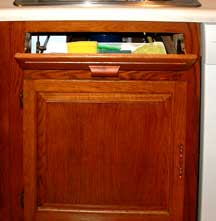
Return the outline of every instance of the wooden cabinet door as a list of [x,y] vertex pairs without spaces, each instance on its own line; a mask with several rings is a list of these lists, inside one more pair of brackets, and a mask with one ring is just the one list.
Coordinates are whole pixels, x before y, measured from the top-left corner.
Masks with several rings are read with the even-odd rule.
[[185,129],[186,109],[186,94],[187,84],[183,82],[165,81],[161,82],[141,81],[121,81],[49,80],[26,80],[24,84],[24,171],[25,193],[25,221],[141,221],[183,221],[184,169]]

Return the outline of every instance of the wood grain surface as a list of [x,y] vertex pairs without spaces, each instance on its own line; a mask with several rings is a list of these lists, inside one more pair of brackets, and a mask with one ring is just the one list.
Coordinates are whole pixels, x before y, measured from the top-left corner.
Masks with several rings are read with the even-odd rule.
[[[148,55],[126,54],[122,55],[114,54],[94,54],[96,55],[88,54],[30,54],[24,53],[22,54],[16,54],[16,58],[20,65],[23,69],[50,70],[63,70],[67,69],[74,70],[89,70],[91,66],[102,65],[107,68],[111,67],[112,65],[119,66],[119,70],[130,70],[167,71],[179,71],[186,70],[192,67],[196,63],[198,59],[197,55],[193,54],[179,55],[174,54],[158,55]],[[106,73],[103,74],[106,75]]]
[[23,189],[23,164],[22,160],[23,156],[22,143],[22,111],[20,107],[19,97],[23,82],[22,73],[14,57],[17,52],[24,52],[24,31],[22,22],[15,23],[11,22],[1,22],[0,25],[0,66],[0,117],[1,121],[0,126],[0,220],[8,221],[10,220],[23,221],[23,211],[20,204],[20,194]]
[[[107,219],[106,213],[110,220],[116,220],[119,215],[123,214],[122,220],[139,220],[142,216],[142,220],[176,220],[181,221],[183,216],[184,176],[180,177],[179,168],[179,144],[185,145],[186,101],[186,83],[132,81],[95,81],[25,80],[24,134],[24,151],[25,187],[26,194],[25,205],[25,220],[43,220],[44,214],[50,214],[53,220],[58,220],[54,212],[60,212],[63,220],[67,212],[72,217],[64,220],[81,220],[83,215],[93,220],[102,213],[101,220]],[[185,169],[183,164],[183,174]]]
[[9,221],[10,201],[10,183],[9,179],[10,173],[8,172],[10,167],[9,154],[9,147],[8,143],[9,143],[9,107],[8,103],[9,101],[9,91],[8,87],[9,81],[9,77],[6,75],[5,77],[5,72],[8,69],[5,69],[5,65],[9,63],[9,54],[4,52],[8,51],[9,46],[9,42],[7,38],[9,33],[9,27],[8,23],[0,23],[0,49],[1,47],[0,54],[0,75],[1,79],[0,84],[0,92],[1,90],[0,97],[0,139],[0,219],[2,220]]
[[[6,221],[27,221],[68,220],[72,221],[81,220],[119,220],[156,221],[160,216],[160,221],[167,221],[176,213],[178,221],[195,221],[197,217],[197,190],[198,174],[199,138],[200,82],[200,33],[199,24],[189,23],[137,22],[119,22],[58,21],[54,22],[1,22],[0,27],[1,32],[0,71],[1,78],[0,85],[0,116],[1,120],[0,131],[0,219]],[[183,33],[185,38],[186,54],[185,58],[191,54],[194,56],[190,65],[182,69],[177,68],[168,70],[170,64],[163,70],[148,69],[142,70],[124,69],[118,73],[118,77],[92,77],[90,70],[85,69],[67,70],[52,69],[51,65],[40,68],[39,63],[31,64],[28,68],[33,67],[38,69],[22,71],[14,58],[15,54],[24,52],[25,33],[50,32],[89,32],[162,32]],[[181,124],[181,129],[177,129],[175,135],[171,132],[167,135],[163,129],[155,138],[161,138],[160,145],[164,151],[162,137],[172,136],[176,143],[175,156],[172,160],[175,169],[170,167],[170,171],[174,169],[177,175],[172,185],[178,189],[171,195],[181,203],[176,204],[170,200],[168,205],[165,195],[170,191],[165,186],[161,187],[163,200],[155,199],[159,196],[152,191],[153,197],[138,186],[138,166],[143,164],[143,160],[154,155],[148,148],[144,148],[148,155],[144,156],[141,149],[139,123],[146,125],[151,122],[142,118],[144,113],[160,122],[161,128],[164,128],[164,124],[170,124],[170,117],[173,125]],[[26,199],[38,197],[38,201],[25,204],[25,220],[23,216],[23,210],[20,203],[20,194],[23,190],[23,128],[23,113],[20,104],[20,93],[23,87],[23,73],[28,83],[25,90],[32,91],[25,100],[34,109],[26,110],[30,117],[25,119],[29,124],[29,134],[24,134],[40,141],[40,152],[24,152],[25,165],[29,165],[29,176],[25,175],[25,186],[32,185],[30,189],[25,189]],[[90,125],[86,128],[78,128],[89,138],[86,145],[87,153],[83,152],[81,146],[83,141],[66,130],[63,125],[70,130],[74,125],[84,121],[85,117],[99,132],[97,139],[89,139],[95,136],[94,130],[90,130]],[[129,151],[119,154],[123,151],[124,137],[117,128],[125,129],[124,124],[129,128],[126,141],[137,149],[137,155]],[[124,164],[129,154],[133,157],[134,163],[130,162],[127,169],[133,175],[136,185],[125,175],[123,167],[117,167],[118,163]],[[119,115],[123,115],[126,121],[120,118],[113,124],[105,119],[108,104],[108,117],[115,111]],[[102,130],[100,120],[93,115],[101,109],[100,117],[112,130],[108,135]],[[108,81],[124,81],[131,80],[130,84],[133,89],[116,86],[117,90]],[[91,161],[90,174],[97,169],[97,175],[91,179],[87,169],[77,161],[73,160],[73,154],[88,166]],[[88,81],[105,81],[101,90],[94,95],[98,87],[97,82],[86,88],[81,81]],[[62,153],[53,142],[54,138],[58,139],[58,145],[62,136],[67,137],[66,141],[62,140],[64,147]],[[61,194],[57,191],[47,191],[48,187],[54,188],[53,181],[60,190],[68,190],[68,196],[65,192]],[[115,162],[112,166],[117,169],[111,171],[107,163],[98,171],[100,164],[111,160]],[[63,173],[52,174],[52,164],[59,172],[62,166],[68,170]],[[73,124],[67,121],[65,116],[70,119],[75,119],[71,111],[81,116]],[[47,166],[43,151],[48,151],[51,164]],[[123,144],[114,146],[116,133],[121,139]],[[73,136],[78,148],[75,148],[68,144]],[[155,167],[154,174],[164,173],[163,168]],[[172,206],[171,217],[164,209],[167,205]],[[90,191],[86,186],[89,181],[91,190],[95,188],[92,182],[99,186],[95,191]],[[145,110],[140,116],[136,116],[135,111],[141,108]],[[103,135],[108,141],[107,147],[104,143],[100,150]],[[156,122],[152,120],[152,128],[159,132]],[[139,84],[138,80],[146,81],[144,90]],[[80,96],[76,93],[90,93],[88,98]],[[111,153],[105,155],[104,150],[111,146]],[[126,181],[136,188],[123,187]],[[45,136],[47,131],[51,134],[56,132],[59,136]],[[60,159],[70,152],[64,164]],[[115,96],[119,93],[127,95],[121,99]],[[35,137],[37,125],[41,136]],[[182,179],[179,176],[179,167],[183,169]],[[99,180],[103,176],[102,170],[107,172],[106,178]],[[76,174],[80,181],[74,180],[71,174]],[[185,109],[187,114],[178,114],[172,117],[176,112],[181,113]],[[183,144],[183,165],[180,149]],[[113,184],[118,195],[111,192]],[[29,146],[35,147],[35,143],[29,140]],[[159,109],[163,112],[166,119],[162,119]],[[74,188],[76,198],[70,197]],[[139,172],[149,176],[148,170]],[[37,90],[36,100],[31,98]],[[150,132],[145,127],[141,130],[146,133]],[[135,120],[137,124],[130,120],[130,114]],[[149,198],[149,205],[142,199]],[[40,114],[40,122],[34,112]],[[158,91],[155,97],[151,95],[154,91]],[[80,193],[78,188],[84,188],[84,192]],[[64,180],[61,187],[58,179]],[[159,157],[160,163],[167,161]],[[105,103],[101,102],[104,98],[109,99]],[[152,161],[157,161],[157,153]],[[46,174],[51,181],[46,182]],[[96,201],[100,201],[101,206],[96,205]],[[155,146],[154,140],[148,143]],[[99,155],[103,160],[96,161]],[[45,173],[46,168],[49,168],[49,174]],[[137,93],[142,95],[138,101]],[[151,189],[155,184],[155,189],[159,188],[155,182]],[[71,88],[72,81],[77,81]],[[137,191],[143,192],[139,197]],[[90,178],[83,180],[84,175]],[[106,184],[105,179],[108,179],[110,183]],[[124,99],[134,101],[128,103]],[[46,120],[48,120],[51,127],[47,125]],[[91,155],[91,147],[95,154]],[[123,111],[126,104],[127,112]],[[62,125],[57,123],[62,119]],[[60,160],[55,160],[59,154]],[[101,98],[98,93],[105,95]],[[134,139],[134,146],[130,139]],[[165,175],[163,182],[167,182]],[[167,99],[167,94],[172,97]],[[150,175],[149,179],[155,180]],[[109,92],[112,98],[110,102]],[[167,160],[171,160],[167,154]],[[37,168],[35,162],[39,162]],[[86,198],[81,194],[87,194]],[[34,208],[38,208],[36,214]],[[91,123],[94,118],[95,124]],[[50,151],[53,147],[55,152]],[[71,181],[73,186],[68,185]],[[82,101],[77,103],[76,99]],[[112,101],[117,99],[118,103]],[[136,129],[132,130],[130,125]],[[129,206],[135,204],[134,208]],[[34,156],[39,156],[35,160]]]

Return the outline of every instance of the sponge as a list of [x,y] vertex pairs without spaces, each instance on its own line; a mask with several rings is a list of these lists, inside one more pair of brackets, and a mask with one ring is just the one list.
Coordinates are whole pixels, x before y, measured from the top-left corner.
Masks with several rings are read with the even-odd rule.
[[67,43],[68,51],[68,53],[85,53],[96,54],[97,52],[97,42],[95,41],[79,41],[75,42],[71,42]]

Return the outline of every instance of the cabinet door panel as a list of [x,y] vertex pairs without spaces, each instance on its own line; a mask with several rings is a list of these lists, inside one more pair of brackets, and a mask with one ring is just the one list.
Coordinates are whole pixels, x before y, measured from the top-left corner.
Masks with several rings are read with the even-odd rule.
[[25,85],[24,134],[25,174],[26,205],[25,212],[26,220],[48,220],[50,216],[55,220],[107,220],[122,220],[167,221],[172,220],[181,221],[183,210],[183,198],[184,158],[185,120],[186,84],[171,82],[140,82],[136,84],[129,82],[113,82],[109,93],[106,89],[110,82],[80,82],[72,81],[68,82],[55,80],[45,81],[36,81],[26,80]]

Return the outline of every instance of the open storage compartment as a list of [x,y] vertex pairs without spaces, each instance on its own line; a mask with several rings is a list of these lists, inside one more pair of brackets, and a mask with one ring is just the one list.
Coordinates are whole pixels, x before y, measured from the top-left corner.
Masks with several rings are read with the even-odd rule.
[[[114,66],[119,70],[146,70],[165,71],[184,70],[188,69],[197,61],[198,57],[197,53],[192,53],[193,43],[197,39],[194,39],[190,32],[190,25],[186,26],[181,23],[155,25],[155,23],[146,23],[136,22],[132,24],[128,23],[127,27],[118,24],[108,26],[110,22],[97,22],[92,26],[81,27],[77,26],[69,28],[65,26],[59,30],[55,31],[46,27],[44,31],[38,30],[26,33],[26,43],[25,54],[17,54],[16,56],[23,68],[32,69],[77,69],[92,70],[91,66],[97,65]],[[161,46],[152,46],[157,42]],[[92,43],[95,43],[94,48],[92,53]],[[150,44],[150,49],[146,48]]]

